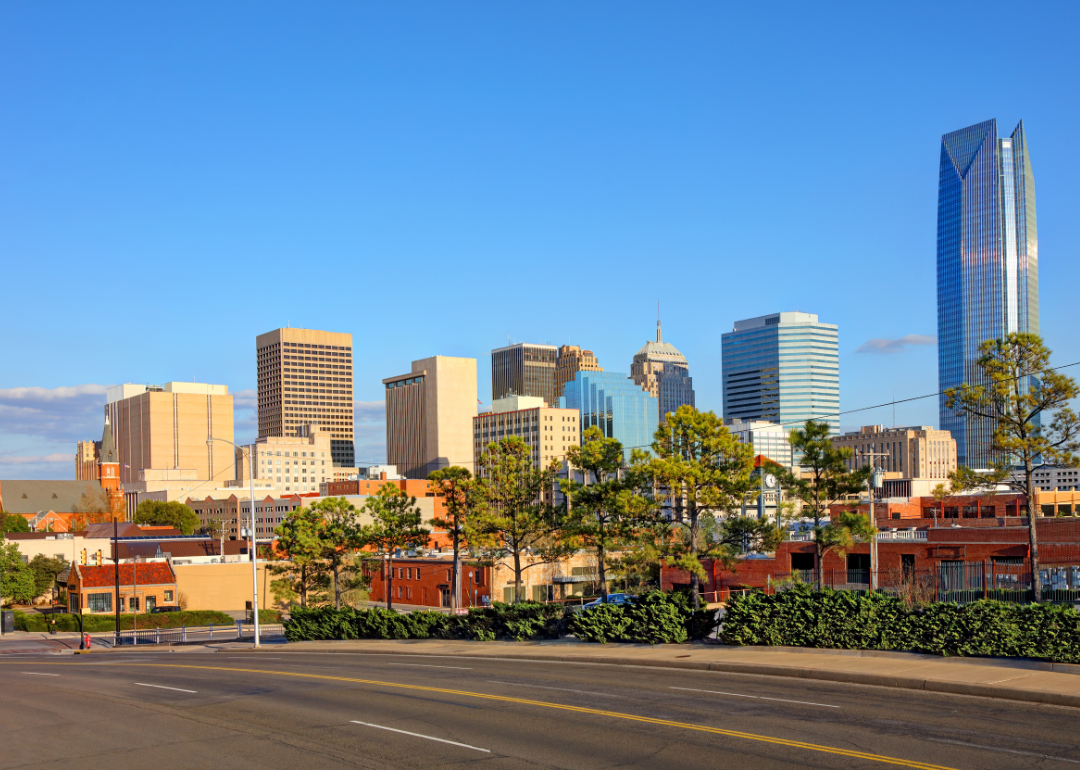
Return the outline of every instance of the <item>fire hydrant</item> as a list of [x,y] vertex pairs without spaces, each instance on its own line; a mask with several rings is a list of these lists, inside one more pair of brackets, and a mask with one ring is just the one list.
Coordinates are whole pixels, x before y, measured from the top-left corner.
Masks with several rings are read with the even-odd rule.
[[91,648],[91,638],[89,633],[84,633],[81,639],[80,650],[87,650]]

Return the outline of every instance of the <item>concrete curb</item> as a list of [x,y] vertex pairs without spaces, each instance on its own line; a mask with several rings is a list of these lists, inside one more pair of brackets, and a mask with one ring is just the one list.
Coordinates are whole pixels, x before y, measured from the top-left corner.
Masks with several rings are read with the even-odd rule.
[[[636,666],[795,678],[903,689],[1010,700],[1050,705],[1080,708],[1080,681],[1075,694],[1068,694],[1025,690],[998,685],[970,683],[883,674],[877,674],[766,664],[645,659],[611,656],[539,655],[491,650],[487,651],[465,652],[455,651],[451,657],[460,658],[480,658],[563,663]],[[340,653],[416,656],[431,654],[426,652],[389,647],[382,649],[341,649],[324,651]],[[318,642],[304,642],[298,644],[323,646]]]

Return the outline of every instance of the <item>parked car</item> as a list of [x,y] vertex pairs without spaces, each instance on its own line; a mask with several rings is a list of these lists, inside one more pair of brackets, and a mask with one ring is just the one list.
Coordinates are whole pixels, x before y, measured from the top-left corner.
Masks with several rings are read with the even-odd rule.
[[604,597],[596,599],[583,605],[583,609],[588,609],[599,606],[602,604],[617,604],[622,605],[632,603],[637,597],[627,593],[612,593]]
[[151,614],[160,613],[178,612],[181,611],[181,607],[177,606],[172,606],[167,605],[163,606],[157,606],[150,610]]

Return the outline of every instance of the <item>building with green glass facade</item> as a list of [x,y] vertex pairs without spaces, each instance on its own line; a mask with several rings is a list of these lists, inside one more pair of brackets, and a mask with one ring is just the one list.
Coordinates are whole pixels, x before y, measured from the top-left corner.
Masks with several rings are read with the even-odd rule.
[[996,120],[990,120],[943,135],[940,150],[937,231],[937,276],[940,427],[956,439],[958,464],[986,468],[994,459],[988,449],[995,427],[990,420],[959,417],[947,408],[944,391],[964,383],[984,384],[978,364],[981,343],[1015,332],[1039,333],[1038,284],[1038,255],[1034,183],[1022,120],[1009,137],[998,137]]
[[723,412],[725,420],[764,421],[780,424],[789,430],[811,419],[828,423],[833,433],[839,431],[839,383],[838,326],[819,322],[817,314],[798,312],[782,312],[735,322],[733,331],[722,335]]

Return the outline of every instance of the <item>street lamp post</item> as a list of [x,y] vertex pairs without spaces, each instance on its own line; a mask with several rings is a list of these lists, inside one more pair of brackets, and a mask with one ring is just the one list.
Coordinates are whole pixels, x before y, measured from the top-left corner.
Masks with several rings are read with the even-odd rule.
[[[256,528],[254,474],[254,457],[250,447],[240,447],[232,442],[222,438],[208,437],[207,444],[214,440],[221,441],[247,452],[249,465],[250,511],[250,540],[249,551],[252,567],[252,599],[254,631],[254,648],[260,648],[258,590],[257,563],[256,554]],[[221,553],[222,559],[225,553]]]
[[876,465],[876,457],[889,457],[890,453],[878,453],[871,451],[857,451],[858,454],[865,458],[869,456],[872,469],[872,473],[867,482],[870,520],[874,530],[870,546],[871,566],[870,573],[870,583],[871,591],[876,591],[878,586],[877,565],[877,525],[875,515],[875,489],[881,486],[877,483],[879,470]]

